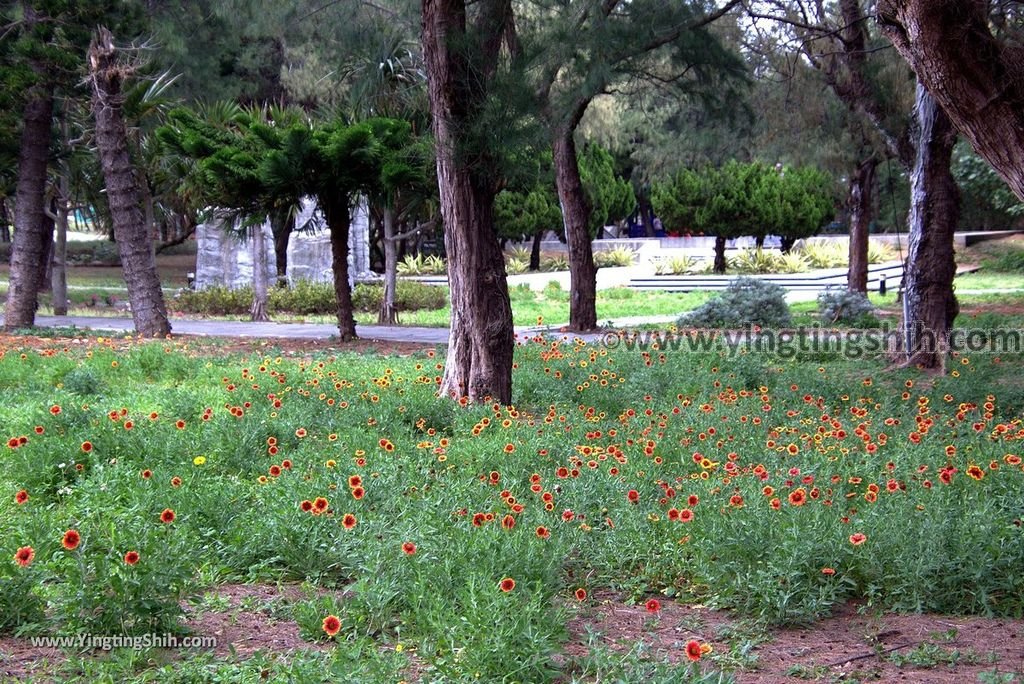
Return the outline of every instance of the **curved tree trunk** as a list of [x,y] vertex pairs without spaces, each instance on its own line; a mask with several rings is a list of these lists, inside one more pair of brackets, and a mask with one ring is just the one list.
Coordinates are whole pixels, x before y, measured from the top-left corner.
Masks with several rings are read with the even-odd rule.
[[989,26],[989,2],[961,0],[884,0],[878,3],[879,23],[898,51],[909,63],[925,86],[978,154],[988,161],[1018,197],[1024,200],[1024,67],[1019,46],[1011,42],[1001,43],[993,36]]
[[351,216],[347,201],[334,197],[321,197],[320,201],[329,230],[332,254],[333,282],[337,307],[336,315],[338,322],[340,340],[349,341],[357,337],[352,305],[351,285],[349,279],[348,255],[349,251],[348,245]]
[[498,187],[486,150],[467,150],[461,143],[463,132],[476,124],[475,116],[486,99],[488,85],[495,70],[510,11],[508,2],[490,0],[479,5],[482,54],[471,64],[465,0],[422,0],[422,42],[427,72],[432,119],[451,298],[451,316],[448,351],[439,394],[455,398],[465,397],[474,402],[495,401],[511,404],[511,395],[514,331],[504,261],[494,225],[494,200]]
[[727,267],[727,262],[725,256],[725,251],[727,239],[723,236],[716,236],[715,241],[714,255],[713,272],[717,274],[725,274]]
[[33,327],[38,303],[38,294],[43,285],[43,259],[48,249],[46,233],[45,190],[54,99],[52,85],[47,85],[42,84],[28,91],[23,116],[23,126],[20,149],[14,218],[15,227],[11,256],[9,289],[5,310],[5,328],[10,329]]
[[589,226],[591,210],[587,203],[580,176],[572,130],[557,134],[553,144],[553,153],[556,181],[563,216],[568,252],[570,275],[570,328],[582,332],[597,328],[596,295],[596,270],[589,231]]
[[873,214],[873,192],[878,161],[873,155],[859,163],[851,180],[849,200],[851,215],[850,221],[849,266],[847,281],[847,289],[852,292],[867,293],[869,228]]
[[959,309],[952,286],[956,268],[954,257],[953,237],[959,218],[959,191],[950,170],[951,154],[957,135],[952,123],[921,83],[917,87],[915,110],[919,132],[917,153],[911,183],[911,200],[908,253],[904,293],[904,350],[907,365],[916,364],[926,368],[943,368],[948,347],[948,335]]
[[138,332],[146,336],[167,336],[171,331],[156,266],[154,246],[149,229],[145,222],[137,176],[131,162],[127,144],[127,135],[122,113],[123,97],[120,89],[127,70],[116,62],[116,52],[110,32],[101,26],[89,50],[90,73],[94,88],[93,110],[96,122],[96,140],[106,187],[110,213],[119,250],[135,327]]
[[394,325],[398,323],[398,314],[395,302],[397,283],[398,247],[394,222],[394,210],[387,206],[383,211],[382,226],[384,257],[384,283],[381,306],[378,315],[378,323],[382,325]]

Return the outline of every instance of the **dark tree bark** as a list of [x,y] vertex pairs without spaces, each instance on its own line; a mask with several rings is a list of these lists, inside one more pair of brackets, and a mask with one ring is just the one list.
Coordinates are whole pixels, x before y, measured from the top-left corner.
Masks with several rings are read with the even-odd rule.
[[849,266],[847,288],[851,292],[867,293],[869,228],[873,214],[873,193],[878,159],[872,154],[859,163],[851,180],[849,197],[850,217]]
[[288,259],[287,252],[292,230],[291,225],[286,225],[274,231],[274,246],[277,283],[278,287],[287,287],[288,283],[287,276]]
[[797,239],[792,237],[786,236],[780,236],[780,252],[783,254],[789,254],[791,251]]
[[320,202],[329,230],[332,254],[333,282],[337,306],[337,317],[341,342],[349,341],[357,338],[353,310],[351,287],[349,280],[348,246],[351,218],[351,213],[347,198],[332,197],[320,197]]
[[950,170],[950,161],[957,134],[949,119],[923,85],[918,83],[915,110],[918,129],[918,146],[911,183],[911,205],[909,221],[908,262],[904,292],[904,322],[906,364],[929,368],[943,368],[948,346],[948,335],[959,309],[952,285],[956,269],[953,246],[953,235],[959,219],[959,191]]
[[467,150],[461,143],[463,134],[474,128],[476,114],[485,102],[488,86],[497,68],[497,58],[511,15],[507,0],[483,0],[478,10],[476,59],[471,64],[465,0],[422,0],[422,39],[437,156],[437,169],[451,297],[451,319],[447,357],[439,394],[455,398],[465,397],[474,402],[495,401],[511,404],[511,377],[514,342],[514,332],[504,261],[494,225],[494,200],[498,187],[486,149]]
[[28,90],[23,115],[23,126],[20,148],[14,219],[15,229],[11,256],[9,289],[5,310],[5,329],[29,328],[33,326],[38,305],[38,294],[44,283],[45,265],[44,259],[48,254],[48,244],[45,190],[53,109],[53,86],[44,82]]
[[535,272],[540,270],[541,254],[541,244],[544,231],[540,230],[535,233],[533,238],[529,266],[529,270]]
[[139,333],[148,337],[168,335],[171,331],[156,266],[154,245],[144,216],[138,178],[129,155],[126,130],[122,112],[123,98],[121,87],[128,70],[117,62],[117,55],[110,32],[101,26],[89,49],[88,58],[94,91],[93,110],[96,122],[96,141],[107,191],[110,214],[120,255],[135,327]]
[[978,153],[990,163],[1018,197],[1024,200],[1024,50],[1019,45],[1003,44],[992,35],[988,21],[988,3],[974,0],[884,0],[878,4],[879,20],[884,31],[958,129]]
[[638,207],[640,218],[645,230],[646,237],[651,238],[656,237],[656,232],[652,217],[652,210],[649,198],[649,194],[646,189],[639,194],[638,201]]
[[9,215],[6,201],[0,199],[0,243],[11,243],[11,237],[9,221]]
[[714,253],[713,272],[717,274],[725,274],[727,267],[727,262],[725,256],[725,251],[727,239],[723,236],[716,236],[715,241]]
[[581,180],[573,135],[574,125],[567,131],[563,131],[556,136],[553,145],[553,156],[557,189],[562,210],[567,245],[571,284],[570,297],[570,316],[569,327],[573,330],[584,332],[597,328],[596,295],[596,270],[589,231],[591,209],[587,203]]

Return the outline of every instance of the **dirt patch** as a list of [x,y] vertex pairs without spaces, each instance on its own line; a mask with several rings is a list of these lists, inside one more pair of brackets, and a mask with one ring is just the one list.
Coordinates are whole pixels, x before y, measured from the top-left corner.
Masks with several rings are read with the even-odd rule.
[[588,631],[598,632],[601,645],[623,653],[644,641],[653,659],[685,662],[684,644],[691,639],[712,644],[713,652],[705,657],[711,667],[733,670],[737,684],[786,684],[818,680],[832,682],[855,681],[906,682],[912,684],[948,684],[978,681],[978,673],[997,671],[1015,676],[1010,681],[1024,681],[1024,620],[918,615],[861,613],[852,603],[830,617],[803,628],[762,630],[723,612],[664,601],[657,617],[649,613],[644,605],[628,606],[612,595],[600,595],[568,623],[571,639],[564,652],[571,657],[587,654]]

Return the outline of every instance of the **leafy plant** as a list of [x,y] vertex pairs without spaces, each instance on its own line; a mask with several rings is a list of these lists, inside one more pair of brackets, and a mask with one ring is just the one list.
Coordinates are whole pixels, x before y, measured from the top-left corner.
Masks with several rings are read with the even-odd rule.
[[636,261],[636,252],[626,247],[617,247],[616,249],[595,251],[594,256],[595,264],[599,267],[621,267],[633,265]]
[[785,300],[785,291],[777,285],[764,280],[742,277],[732,282],[724,292],[693,311],[681,316],[678,322],[680,326],[712,328],[736,328],[752,325],[764,327],[781,327],[790,325],[791,319],[790,312]]
[[549,272],[568,270],[569,266],[567,257],[562,255],[553,255],[542,258],[541,265],[541,270]]
[[822,322],[828,325],[839,323],[854,325],[858,327],[871,327],[877,324],[877,319],[874,314],[875,308],[864,293],[844,289],[829,289],[819,294],[818,301],[819,314]]
[[694,258],[687,255],[675,255],[665,258],[659,258],[654,261],[655,274],[660,275],[681,275],[689,272],[693,269],[697,262]]

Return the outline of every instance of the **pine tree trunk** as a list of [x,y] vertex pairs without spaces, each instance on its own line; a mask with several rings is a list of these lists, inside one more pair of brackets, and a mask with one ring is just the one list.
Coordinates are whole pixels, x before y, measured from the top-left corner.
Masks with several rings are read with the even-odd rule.
[[96,141],[107,191],[109,209],[120,256],[136,331],[147,337],[166,336],[171,331],[156,266],[154,246],[149,228],[145,223],[138,177],[132,165],[127,144],[127,134],[122,112],[123,96],[120,90],[127,70],[116,62],[116,52],[110,32],[101,26],[89,50],[90,73],[94,88],[93,110],[96,122]]
[[261,224],[252,228],[251,243],[253,266],[253,300],[250,312],[251,321],[269,321],[268,308],[268,287],[266,243],[264,235],[264,225]]
[[570,274],[570,317],[569,326],[572,330],[583,332],[597,328],[596,295],[596,270],[589,231],[590,211],[582,185],[572,130],[557,134],[553,144],[553,152],[556,181],[564,222]]
[[783,254],[789,254],[791,251],[797,239],[787,236],[781,236],[780,239],[780,252]]
[[1020,48],[1016,41],[993,37],[989,21],[989,2],[962,0],[883,0],[877,5],[878,22],[897,50],[910,64],[921,80],[978,154],[991,165],[1020,199],[1024,201],[1024,82]]
[[538,230],[533,237],[529,266],[530,272],[535,272],[540,270],[541,256],[541,246],[544,230]]
[[904,322],[906,363],[932,369],[943,368],[948,347],[948,335],[959,309],[952,286],[956,270],[953,240],[959,217],[959,191],[950,169],[951,156],[957,135],[952,123],[921,83],[917,87],[915,110],[918,132],[918,147],[911,182],[911,205],[909,219],[909,241],[904,293]]
[[9,214],[6,200],[0,200],[0,243],[11,243],[11,237],[9,221]]
[[69,181],[66,173],[62,172],[58,181],[58,195],[56,205],[55,240],[51,262],[52,266],[51,279],[51,293],[53,311],[55,316],[66,316],[68,312],[66,265],[68,220],[69,209],[68,200],[70,192]]
[[851,181],[849,203],[851,213],[850,222],[849,263],[847,290],[853,292],[867,293],[869,228],[873,215],[873,193],[878,160],[873,155],[859,163]]
[[394,223],[394,212],[389,206],[383,210],[382,226],[384,257],[384,283],[381,306],[379,311],[378,320],[379,325],[394,325],[398,323],[398,315],[395,300],[397,284],[398,245],[395,238],[396,230]]
[[331,197],[320,197],[320,202],[329,230],[332,254],[332,262],[333,280],[337,309],[336,313],[341,341],[346,342],[357,338],[353,309],[351,287],[349,280],[348,256],[349,250],[348,245],[351,217],[350,208],[345,198]]
[[727,239],[723,236],[716,236],[715,240],[713,272],[717,274],[722,274],[726,273],[727,263],[725,256],[725,251]]
[[[487,170],[492,168],[485,150],[468,151],[461,143],[463,131],[473,126],[475,114],[485,101],[487,83],[497,61],[504,26],[500,18],[485,13],[483,23],[491,33],[483,42],[488,51],[482,58],[484,74],[469,63],[465,0],[422,0],[422,38],[436,150],[436,160],[451,297],[451,318],[447,357],[439,394],[455,398],[465,397],[474,402],[494,401],[511,404],[514,331],[504,263],[494,224],[494,199],[499,185]],[[489,13],[504,9],[490,1],[479,10]]]
[[38,294],[42,286],[45,269],[40,266],[48,248],[45,235],[46,216],[45,211],[45,191],[53,109],[53,88],[44,83],[28,91],[23,114],[23,126],[20,147],[14,218],[14,232],[10,265],[9,288],[5,310],[5,329],[29,328],[33,326],[38,305]]

